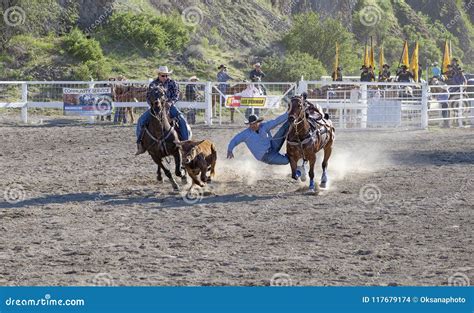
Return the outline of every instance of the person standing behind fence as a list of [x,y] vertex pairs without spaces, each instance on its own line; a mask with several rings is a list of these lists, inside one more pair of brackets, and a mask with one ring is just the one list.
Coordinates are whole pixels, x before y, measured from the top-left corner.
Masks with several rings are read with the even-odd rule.
[[195,76],[193,76],[189,78],[189,82],[191,82],[191,84],[187,84],[186,87],[185,97],[186,101],[193,102],[198,100],[202,97],[198,89],[197,83],[199,80],[200,79]]
[[441,70],[439,66],[438,62],[434,62],[432,66],[432,78],[437,78],[439,81],[441,78]]
[[221,84],[217,85],[219,90],[222,94],[220,98],[221,100],[221,104],[224,103],[225,99],[223,95],[225,95],[227,91],[228,85],[227,81],[231,80],[235,80],[227,73],[227,67],[223,64],[221,64],[218,68],[219,72],[217,74],[217,81]]
[[[200,80],[195,76],[190,77],[188,81],[192,83],[186,85],[185,100],[189,102],[193,102],[198,101],[202,99],[202,96],[198,88],[198,86],[196,83]],[[196,122],[196,110],[193,108],[188,110],[186,114],[187,121],[191,124],[195,124]]]
[[407,82],[407,83],[411,82],[414,77],[413,75],[408,69],[407,65],[403,65],[402,64],[401,69],[398,73],[398,75],[396,81],[399,82]]
[[362,70],[362,71],[360,79],[361,82],[371,82],[375,80],[375,77],[373,71],[371,71],[371,67],[368,67],[364,65],[359,69]]
[[390,67],[388,64],[383,64],[383,68],[379,75],[378,81],[381,82],[388,82],[391,80],[391,76]]
[[[262,70],[261,68],[261,64],[260,63],[256,63],[255,65],[254,63],[254,69],[250,71],[249,76],[250,79],[252,83],[256,83],[261,82],[266,75],[265,74]],[[254,114],[259,115],[260,111],[258,108],[253,110],[253,113],[251,108],[248,108],[245,115],[247,119],[252,114]],[[257,83],[256,87],[261,90],[262,95],[266,95],[266,91],[265,87]]]

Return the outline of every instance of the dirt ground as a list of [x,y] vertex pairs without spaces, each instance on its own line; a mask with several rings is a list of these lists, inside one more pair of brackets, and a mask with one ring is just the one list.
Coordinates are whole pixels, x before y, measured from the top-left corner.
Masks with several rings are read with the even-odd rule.
[[[169,182],[156,183],[156,167],[148,155],[134,156],[134,127],[47,124],[42,126],[0,125],[0,285],[435,285],[464,284],[473,279],[474,129],[454,129],[422,131],[338,131],[333,155],[329,163],[330,188],[312,195],[307,192],[307,183],[293,182],[289,176],[289,166],[267,166],[254,160],[243,146],[235,150],[235,160],[225,160],[226,144],[240,128],[219,127],[207,128],[203,126],[194,128],[195,139],[209,138],[217,144],[219,156],[216,180],[201,194],[195,194],[194,205],[180,193],[173,193]],[[317,178],[322,174],[318,157]]]

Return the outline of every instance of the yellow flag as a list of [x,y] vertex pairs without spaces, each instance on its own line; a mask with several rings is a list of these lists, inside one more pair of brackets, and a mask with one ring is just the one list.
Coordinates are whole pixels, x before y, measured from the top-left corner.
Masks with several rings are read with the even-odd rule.
[[369,53],[368,47],[369,46],[365,45],[364,58],[364,64],[367,68],[368,67],[370,66]]
[[383,69],[383,65],[385,64],[384,56],[384,52],[383,47],[380,48],[379,57],[379,73],[381,73]]
[[375,70],[375,64],[374,53],[374,49],[372,41],[372,37],[371,39],[371,43],[370,54],[369,59],[370,57],[369,62],[370,64],[368,65],[372,66],[372,69]]
[[446,39],[445,44],[444,53],[443,57],[442,70],[443,75],[446,71],[447,73],[448,68],[447,67],[451,62],[450,48],[448,44],[448,42]]
[[419,45],[417,41],[415,44],[415,48],[412,54],[411,60],[410,64],[411,62],[410,70],[411,70],[414,77],[415,82],[418,82],[419,78],[418,76],[419,70]]
[[336,43],[336,50],[334,66],[334,80],[337,80],[338,78],[338,73],[337,69],[339,66],[338,62],[339,56],[339,46],[337,42]]
[[407,41],[405,41],[403,50],[402,61],[402,65],[406,65],[408,69],[409,68],[410,68],[409,60],[409,56],[408,45]]

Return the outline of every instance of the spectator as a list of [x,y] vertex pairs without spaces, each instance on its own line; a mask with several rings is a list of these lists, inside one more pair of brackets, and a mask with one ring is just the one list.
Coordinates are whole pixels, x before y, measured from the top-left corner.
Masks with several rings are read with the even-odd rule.
[[[224,95],[226,94],[228,85],[227,83],[229,80],[233,80],[233,78],[227,74],[227,67],[223,64],[221,64],[218,68],[219,72],[217,74],[217,81],[221,83],[218,87],[219,91]],[[222,95],[221,97],[221,103],[224,103],[225,101],[224,97]]]
[[391,76],[390,67],[388,64],[383,64],[383,66],[382,70],[379,75],[379,82],[386,82],[390,81]]
[[375,79],[373,71],[371,67],[372,66],[368,67],[364,65],[363,65],[360,70],[362,70],[360,81],[363,82],[371,82]]
[[438,62],[434,62],[432,66],[432,77],[434,78],[441,79],[441,70],[439,66]]
[[185,100],[188,101],[197,101],[198,99],[202,97],[199,91],[197,84],[194,84],[200,80],[195,76],[193,76],[189,78],[189,82],[193,83],[192,84],[188,84],[186,85],[185,94]]
[[406,69],[408,69],[409,68],[405,65],[402,65],[396,80],[399,82],[411,82],[413,78],[414,78],[412,73]]
[[261,80],[265,77],[265,73],[261,70],[261,65],[260,63],[256,63],[255,65],[254,63],[254,69],[251,71],[249,76],[251,81],[254,82],[256,82],[263,81]]

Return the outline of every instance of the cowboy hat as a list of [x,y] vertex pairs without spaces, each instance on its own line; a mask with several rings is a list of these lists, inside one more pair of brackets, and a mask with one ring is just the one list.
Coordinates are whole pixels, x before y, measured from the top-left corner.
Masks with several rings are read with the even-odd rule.
[[158,70],[158,74],[172,74],[173,71],[172,70],[170,71],[167,66],[159,66]]
[[191,76],[189,79],[189,81],[195,80],[199,81],[199,78],[196,76]]
[[361,65],[363,66],[359,69],[362,70],[367,68],[367,66],[363,65]]
[[255,69],[257,67],[261,67],[261,63],[258,62],[254,64]]
[[408,67],[408,66],[404,64],[399,67],[407,69]]
[[249,125],[253,124],[258,123],[263,121],[264,119],[260,117],[260,119],[257,115],[254,114],[250,115],[247,122],[244,123]]
[[383,64],[383,67],[391,68],[390,67],[388,64]]
[[228,68],[223,64],[221,64],[218,68],[219,70],[224,68],[224,69]]

